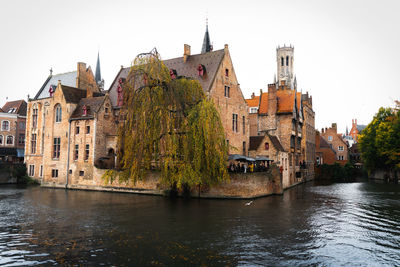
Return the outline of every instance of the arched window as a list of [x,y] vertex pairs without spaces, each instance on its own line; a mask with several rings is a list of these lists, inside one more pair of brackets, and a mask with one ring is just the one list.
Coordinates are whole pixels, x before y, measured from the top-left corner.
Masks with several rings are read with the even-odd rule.
[[284,66],[284,59],[285,58],[281,57],[281,66]]
[[10,129],[10,122],[8,121],[2,121],[2,125],[1,130],[4,131],[9,131]]
[[289,56],[286,56],[286,66],[289,66]]
[[55,122],[61,122],[62,111],[60,103],[59,105],[58,103],[55,107]]
[[3,135],[0,135],[0,145],[3,145]]
[[8,137],[7,135],[6,144],[9,145],[13,145],[14,143],[14,137],[10,135]]
[[33,107],[32,112],[32,128],[36,128],[37,126],[38,110],[36,103]]

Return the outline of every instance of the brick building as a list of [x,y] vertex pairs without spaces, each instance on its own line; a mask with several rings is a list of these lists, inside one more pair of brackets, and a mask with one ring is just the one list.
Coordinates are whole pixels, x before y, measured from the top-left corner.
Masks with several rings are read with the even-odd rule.
[[25,133],[26,114],[27,108],[27,103],[23,100],[18,100],[16,101],[12,101],[6,102],[4,106],[0,110],[0,162],[22,162],[24,157]]
[[[336,157],[335,162],[337,162],[343,165],[347,164],[349,153],[347,143],[342,137],[342,134],[338,134],[337,131],[337,125],[336,123],[332,123],[332,127],[323,129],[321,131],[320,136],[326,140],[327,142],[335,152],[336,153]],[[328,164],[330,163],[324,162]]]
[[[205,35],[201,54],[192,55],[190,46],[185,43],[183,57],[164,60],[163,63],[177,76],[182,76],[192,78],[199,81],[208,97],[212,98],[219,111],[227,142],[231,146],[230,154],[237,154],[248,155],[249,133],[249,117],[248,106],[245,100],[239,85],[227,44],[224,49],[212,51],[207,28]],[[122,104],[122,91],[120,83],[127,78],[130,68],[121,68],[110,87],[109,92],[110,97],[113,107],[117,110]]]
[[356,143],[358,142],[358,135],[361,134],[361,131],[366,128],[366,125],[358,125],[357,123],[357,119],[353,119],[352,122],[352,127],[349,134],[352,138],[355,144]]
[[330,144],[321,136],[319,131],[316,131],[315,137],[316,155],[316,165],[329,164],[333,164],[335,163],[337,158],[336,155],[336,151],[333,149],[331,144]]
[[[259,99],[253,94],[251,99],[246,99],[251,111],[253,107],[254,113],[250,113],[250,131],[251,135],[265,135],[274,136],[278,139],[285,151],[288,151],[288,185],[307,179],[314,179],[315,141],[315,127],[314,129],[315,114],[312,108],[312,97],[297,91],[297,81],[293,74],[293,65],[294,61],[293,57],[294,47],[277,47],[277,63],[278,81],[275,77],[274,83],[268,85],[268,92],[260,92]],[[282,166],[285,164],[279,160],[277,163]]]
[[97,82],[90,67],[87,68],[85,63],[77,63],[77,71],[54,75],[51,73],[34,98],[29,100],[27,118],[25,158],[29,176],[40,179],[43,184],[62,185],[83,181],[88,184],[94,184],[94,164],[96,160],[109,154],[114,154],[115,148],[116,126],[110,100],[107,94],[101,93]]

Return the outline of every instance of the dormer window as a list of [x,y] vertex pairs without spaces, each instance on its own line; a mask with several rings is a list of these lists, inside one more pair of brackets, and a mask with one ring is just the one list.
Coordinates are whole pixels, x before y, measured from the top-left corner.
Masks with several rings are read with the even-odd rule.
[[206,71],[206,69],[204,65],[200,64],[199,64],[197,68],[198,74],[201,78],[202,77],[205,75]]
[[177,71],[174,69],[170,69],[170,75],[171,79],[176,79],[177,75]]
[[49,91],[50,97],[53,97],[54,93],[54,90],[53,85],[50,85]]
[[83,116],[87,116],[87,110],[88,110],[85,104],[82,108],[83,114]]

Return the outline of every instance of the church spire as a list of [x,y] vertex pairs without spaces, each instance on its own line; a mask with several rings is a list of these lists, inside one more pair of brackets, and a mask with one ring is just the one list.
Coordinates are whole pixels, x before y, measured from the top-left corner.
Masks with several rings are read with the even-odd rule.
[[95,75],[95,79],[98,84],[101,82],[101,77],[100,64],[99,53],[98,51],[98,56],[97,61]]
[[210,40],[208,29],[208,17],[206,20],[206,31],[204,37],[202,48],[201,54],[202,54],[212,51],[212,46]]

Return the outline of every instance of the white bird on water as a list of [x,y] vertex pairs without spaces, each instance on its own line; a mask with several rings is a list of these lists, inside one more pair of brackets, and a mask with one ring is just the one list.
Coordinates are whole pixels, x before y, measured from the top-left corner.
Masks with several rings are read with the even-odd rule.
[[252,201],[245,203],[245,206],[248,206],[252,204],[254,202]]

